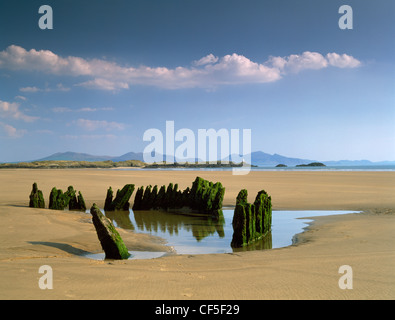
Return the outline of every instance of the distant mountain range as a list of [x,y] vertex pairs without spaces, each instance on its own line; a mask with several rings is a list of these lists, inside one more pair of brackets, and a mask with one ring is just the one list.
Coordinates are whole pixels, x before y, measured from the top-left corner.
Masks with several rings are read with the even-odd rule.
[[138,160],[143,161],[143,153],[138,153],[130,152],[125,154],[118,157],[110,156],[105,155],[101,156],[92,155],[84,153],[68,152],[61,153],[56,153],[47,157],[40,159],[34,161],[56,161],[60,160],[75,161],[103,161],[110,160],[114,162],[124,161],[129,160]]
[[[68,152],[64,152],[62,153],[57,153],[41,159],[35,160],[36,161],[60,160],[83,161],[104,161],[109,160],[116,162],[130,160],[137,160],[144,161],[144,154],[141,152],[135,153],[133,151],[117,157],[113,156],[97,156],[84,153]],[[289,166],[294,166],[302,164],[306,164],[318,161],[314,159],[305,159],[288,157],[277,154],[272,155],[261,151],[251,152],[251,165],[273,167],[279,164],[283,164]],[[368,160],[341,160],[339,161],[319,161],[328,166],[358,166],[381,165],[395,165],[395,161],[372,162]]]

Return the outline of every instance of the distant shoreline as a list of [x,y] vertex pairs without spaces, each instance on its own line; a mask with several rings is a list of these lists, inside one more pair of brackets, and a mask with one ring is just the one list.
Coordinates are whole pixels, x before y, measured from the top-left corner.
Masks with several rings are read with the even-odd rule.
[[[159,168],[164,169],[183,168],[187,169],[192,168],[190,169],[209,168],[233,168],[242,167],[243,163],[236,164],[231,162],[229,163],[188,163],[182,164],[178,163],[166,164],[147,164],[143,167],[146,169],[152,169]],[[251,167],[258,167],[255,165],[248,165]]]
[[[45,161],[19,162],[20,163],[0,163],[0,169],[19,169],[17,168],[26,169],[75,169],[82,168],[80,169],[96,168],[101,169],[124,168],[131,168],[154,169],[158,168],[163,169],[172,169],[183,168],[187,169],[222,168],[227,168],[242,167],[243,163],[238,164],[232,163],[222,164],[224,163],[188,163],[182,164],[178,163],[166,164],[147,164],[138,160],[131,160],[115,162],[111,160],[101,161],[83,161],[61,160],[47,160]],[[251,165],[251,167],[256,167],[258,166]]]
[[137,160],[130,160],[126,161],[114,162],[110,160],[102,161],[93,161],[95,162],[87,161],[58,160],[49,160],[47,161],[34,161],[30,162],[10,163],[0,163],[0,169],[19,169],[17,168],[26,169],[79,169],[77,168],[86,169],[92,168],[105,169],[117,168],[121,167],[136,168],[145,166],[144,162]]
[[[144,170],[159,170],[163,171],[170,170],[191,170],[226,171],[243,165],[231,163],[225,164],[190,163],[182,164],[177,163],[169,164],[147,164],[138,160],[131,160],[115,162],[111,160],[99,161],[84,161],[62,160],[46,160],[44,161],[39,161],[12,163],[0,163],[0,170],[3,169],[104,169],[127,170],[139,169]],[[276,165],[266,166],[251,165],[250,170],[255,171],[395,171],[395,165],[354,165],[332,166],[328,165],[320,166],[306,165],[286,166],[284,165],[280,166]]]

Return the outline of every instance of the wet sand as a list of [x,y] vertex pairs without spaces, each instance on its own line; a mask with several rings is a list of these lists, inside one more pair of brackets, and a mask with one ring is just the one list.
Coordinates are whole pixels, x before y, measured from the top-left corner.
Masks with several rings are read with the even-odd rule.
[[[326,171],[254,172],[244,176],[233,176],[229,171],[164,171],[83,169],[75,170],[0,170],[0,299],[369,299],[395,299],[395,172],[330,172]],[[316,218],[305,233],[298,235],[298,244],[285,248],[229,254],[201,255],[177,255],[148,260],[100,261],[83,258],[81,254],[100,252],[101,248],[89,214],[28,208],[28,198],[33,182],[37,182],[47,202],[52,186],[66,190],[69,185],[82,192],[88,207],[95,202],[102,206],[108,186],[117,189],[128,183],[139,185],[178,183],[181,189],[190,186],[197,175],[212,181],[221,181],[226,189],[224,206],[232,206],[240,189],[248,188],[251,202],[258,191],[264,189],[271,195],[274,209],[305,210],[356,210],[362,213]],[[124,230],[119,230],[129,250],[158,251],[170,250],[161,239]],[[50,265],[53,271],[53,290],[41,290],[37,284],[41,275],[37,271],[41,265]],[[343,265],[350,265],[353,271],[353,290],[339,289],[339,268]]]

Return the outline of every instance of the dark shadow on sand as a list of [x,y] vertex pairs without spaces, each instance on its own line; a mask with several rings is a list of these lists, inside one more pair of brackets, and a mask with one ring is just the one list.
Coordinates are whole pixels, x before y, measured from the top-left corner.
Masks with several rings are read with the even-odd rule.
[[56,248],[64,251],[70,254],[81,256],[82,255],[90,254],[92,253],[78,248],[76,248],[68,244],[52,242],[34,241],[29,241],[30,244],[37,245],[43,245]]

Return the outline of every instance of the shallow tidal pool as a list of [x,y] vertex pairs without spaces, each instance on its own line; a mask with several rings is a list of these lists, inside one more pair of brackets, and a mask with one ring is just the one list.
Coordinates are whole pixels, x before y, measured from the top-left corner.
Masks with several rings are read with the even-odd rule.
[[[250,250],[259,250],[285,247],[295,243],[295,236],[303,231],[307,224],[312,221],[312,217],[344,214],[356,212],[354,211],[329,211],[315,210],[307,211],[303,210],[291,211],[273,210],[272,215],[272,230],[267,236],[251,245],[241,248],[232,248],[230,244],[232,240],[233,232],[232,222],[234,209],[223,209],[223,217],[216,219],[200,214],[171,213],[160,211],[134,211],[130,209],[129,211],[105,212],[106,216],[111,220],[116,227],[131,230],[135,232],[145,233],[163,238],[167,243],[178,254],[198,254],[229,253]],[[156,258],[169,254],[165,252],[130,251],[131,257],[128,259],[147,259]],[[104,253],[85,255],[90,258],[104,260]]]

